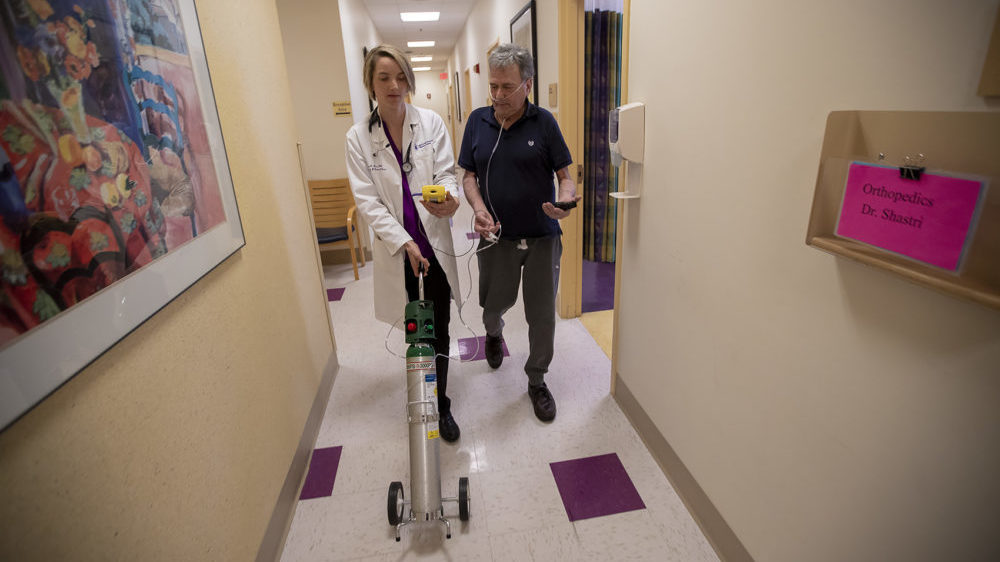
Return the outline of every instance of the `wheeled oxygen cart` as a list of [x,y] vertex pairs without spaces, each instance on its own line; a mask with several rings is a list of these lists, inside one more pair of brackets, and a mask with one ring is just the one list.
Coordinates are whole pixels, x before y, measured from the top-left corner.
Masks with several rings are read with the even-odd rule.
[[458,497],[442,498],[441,491],[439,460],[439,414],[437,404],[437,380],[433,342],[435,338],[433,301],[423,300],[423,271],[419,277],[419,300],[407,303],[405,310],[405,338],[409,346],[406,353],[406,365],[407,395],[406,414],[409,430],[410,475],[411,500],[405,500],[401,481],[394,481],[389,486],[387,508],[389,524],[395,526],[395,540],[400,542],[400,531],[404,526],[419,521],[438,521],[446,526],[446,538],[451,539],[451,523],[444,515],[443,502],[458,502],[460,521],[467,521],[469,517],[469,477],[459,477]]

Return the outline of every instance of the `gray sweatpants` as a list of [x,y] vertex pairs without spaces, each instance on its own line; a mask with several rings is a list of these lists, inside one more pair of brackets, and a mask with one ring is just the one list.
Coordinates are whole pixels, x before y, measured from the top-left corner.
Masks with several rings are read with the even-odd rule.
[[[483,309],[483,321],[487,334],[496,337],[502,335],[504,323],[502,317],[516,302],[519,284],[523,278],[522,296],[524,304],[525,316],[529,329],[529,355],[524,367],[531,385],[541,384],[553,356],[555,325],[555,300],[559,275],[559,265],[562,249],[560,235],[550,237],[518,240],[501,240],[496,244],[478,253],[480,305]],[[480,247],[488,246],[489,242],[481,239]]]

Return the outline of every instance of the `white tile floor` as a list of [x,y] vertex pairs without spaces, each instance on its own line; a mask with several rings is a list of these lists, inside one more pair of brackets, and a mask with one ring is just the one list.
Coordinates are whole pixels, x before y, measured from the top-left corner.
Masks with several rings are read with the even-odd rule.
[[[361,281],[355,281],[349,265],[326,268],[326,288],[347,287],[343,299],[329,304],[335,330],[340,368],[315,447],[344,446],[332,496],[299,501],[282,557],[282,561],[396,561],[407,560],[500,561],[719,560],[608,391],[611,363],[578,320],[557,320],[555,356],[546,380],[558,404],[558,417],[549,425],[535,419],[526,392],[527,329],[520,301],[506,316],[505,338],[511,354],[495,372],[482,361],[461,364],[455,359],[450,366],[449,393],[462,434],[457,444],[440,443],[442,496],[456,496],[459,476],[470,477],[470,521],[460,523],[456,503],[445,504],[445,513],[452,521],[452,538],[447,540],[439,523],[406,527],[398,544],[385,515],[389,482],[399,480],[409,492],[404,360],[385,350],[386,326],[373,319],[371,266],[361,268]],[[643,510],[569,522],[548,463],[613,452],[617,453],[647,508]],[[466,323],[481,336],[482,326],[474,288],[479,279],[475,262],[467,269],[470,253],[459,259],[462,294],[472,296],[462,313]],[[463,203],[454,228],[456,250],[460,253],[471,247],[468,206]],[[456,339],[473,336],[458,320],[458,310],[453,308],[451,330],[453,355],[457,356]],[[400,356],[406,348],[399,330],[391,333],[388,347]]]

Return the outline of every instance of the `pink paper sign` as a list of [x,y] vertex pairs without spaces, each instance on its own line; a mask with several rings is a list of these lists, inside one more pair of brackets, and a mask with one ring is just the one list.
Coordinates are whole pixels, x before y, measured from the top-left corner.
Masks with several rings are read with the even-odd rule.
[[837,235],[862,242],[936,266],[954,271],[959,268],[983,185],[980,181],[924,173],[918,181],[900,178],[898,168],[871,165],[855,162],[850,165],[837,231]]

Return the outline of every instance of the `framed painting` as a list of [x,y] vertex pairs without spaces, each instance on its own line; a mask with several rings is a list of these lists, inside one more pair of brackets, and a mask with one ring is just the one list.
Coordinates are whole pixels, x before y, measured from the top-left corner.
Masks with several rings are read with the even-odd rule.
[[6,0],[0,8],[0,194],[0,428],[5,428],[245,244],[244,238],[193,0]]
[[535,20],[536,20],[535,1],[531,0],[511,19],[510,24],[511,43],[524,47],[531,53],[533,60],[534,72],[533,103],[538,106],[539,99],[537,79],[538,78],[537,43]]

